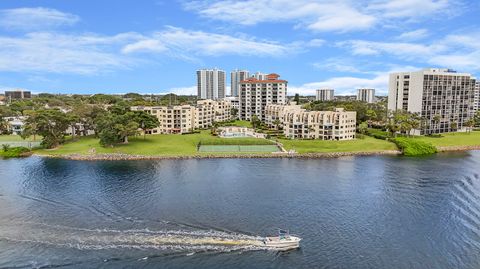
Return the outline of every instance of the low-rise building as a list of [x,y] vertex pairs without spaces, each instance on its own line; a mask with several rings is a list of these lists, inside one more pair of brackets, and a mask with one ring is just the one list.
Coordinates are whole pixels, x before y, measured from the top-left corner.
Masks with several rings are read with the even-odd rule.
[[14,90],[10,91],[5,91],[5,97],[7,101],[22,99],[30,99],[31,97],[31,93],[30,91],[20,90]]
[[350,140],[355,138],[356,126],[356,112],[346,111],[342,108],[338,108],[333,111],[309,111],[298,105],[275,105],[273,104],[266,107],[266,124],[273,128],[282,127],[285,137],[293,139],[310,139],[333,140]]
[[23,133],[24,126],[24,122],[26,118],[25,116],[18,116],[14,117],[6,117],[2,118],[7,122],[8,129],[11,134],[16,135],[21,135],[22,131]]
[[227,100],[215,100],[217,101],[206,99],[208,100],[199,100],[196,106],[189,105],[167,106],[160,106],[150,107],[136,106],[131,108],[132,111],[145,111],[150,114],[156,116],[160,123],[160,126],[147,132],[149,134],[170,134],[187,133],[191,132],[195,129],[203,129],[211,127],[214,122],[221,122],[230,120],[231,103]]

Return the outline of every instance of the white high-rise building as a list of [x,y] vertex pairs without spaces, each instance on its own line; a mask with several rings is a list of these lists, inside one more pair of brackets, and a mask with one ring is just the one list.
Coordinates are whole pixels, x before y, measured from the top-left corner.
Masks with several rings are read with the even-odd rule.
[[238,70],[238,69],[231,72],[231,96],[236,97],[239,95],[240,82],[243,81],[249,77],[249,71],[245,70]]
[[475,112],[480,111],[480,82],[476,82],[475,86],[474,103],[473,108]]
[[462,130],[466,130],[464,125],[473,115],[474,94],[475,86],[475,78],[467,73],[458,73],[449,69],[440,69],[432,68],[414,72],[408,72],[394,73],[390,74],[389,84],[388,107],[389,111],[403,110],[419,114],[422,119],[421,126],[413,133],[418,135],[440,133]]
[[256,115],[261,121],[265,121],[265,107],[270,104],[286,104],[287,85],[287,81],[279,79],[279,74],[270,74],[265,76],[265,80],[259,80],[253,77],[241,82],[239,105],[239,117],[243,120],[251,120],[252,116]]
[[258,80],[266,80],[266,78],[268,74],[260,72],[257,72],[255,73],[251,76]]
[[197,70],[197,95],[199,99],[213,99],[213,100],[225,98],[225,82],[226,80],[225,71],[221,70],[214,68],[216,69],[205,69]]
[[316,101],[329,101],[334,99],[334,89],[317,89],[316,92]]
[[375,101],[375,89],[362,88],[357,90],[357,101],[367,102],[368,103],[374,103]]

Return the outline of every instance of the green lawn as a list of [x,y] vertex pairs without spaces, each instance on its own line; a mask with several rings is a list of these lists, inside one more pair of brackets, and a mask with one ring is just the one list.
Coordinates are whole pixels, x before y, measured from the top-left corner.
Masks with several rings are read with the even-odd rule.
[[[33,136],[24,140],[18,135],[0,135],[0,142],[20,142],[29,141],[33,141]],[[37,135],[35,141],[41,141],[41,137]]]
[[237,120],[232,123],[229,123],[224,126],[232,126],[245,127],[252,128],[252,125],[250,121]]
[[345,141],[335,141],[313,140],[287,140],[283,139],[279,141],[283,144],[285,149],[289,150],[293,149],[299,153],[315,153],[338,152],[367,152],[387,150],[398,150],[395,144],[387,141],[381,140],[366,136],[364,139],[360,139]]
[[[129,138],[130,143],[118,145],[112,148],[104,148],[98,143],[98,139],[91,137],[83,137],[76,141],[72,142],[70,141],[56,149],[51,150],[41,149],[34,151],[37,153],[60,155],[69,154],[89,154],[90,149],[95,148],[96,153],[120,153],[136,155],[150,155],[173,156],[188,156],[202,154],[197,152],[197,145],[199,141],[209,141],[209,144],[222,144],[222,140],[226,144],[231,144],[235,141],[242,145],[249,144],[258,144],[265,143],[266,140],[253,138],[230,138],[226,139],[211,136],[209,131],[203,131],[199,134],[177,135],[147,135],[145,141],[143,137]],[[237,153],[241,155],[246,153]]]
[[480,145],[480,131],[475,131],[470,133],[454,133],[442,134],[442,137],[426,137],[424,136],[415,138],[432,144],[437,147],[458,146],[469,146]]

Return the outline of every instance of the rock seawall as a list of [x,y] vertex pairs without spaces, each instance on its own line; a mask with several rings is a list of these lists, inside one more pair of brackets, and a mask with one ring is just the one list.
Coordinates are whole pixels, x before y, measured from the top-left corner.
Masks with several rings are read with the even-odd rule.
[[34,154],[37,156],[52,158],[72,160],[91,161],[108,161],[131,160],[161,160],[184,159],[210,159],[233,158],[295,158],[313,159],[316,158],[335,158],[347,156],[361,156],[384,155],[401,155],[401,151],[391,150],[384,151],[364,152],[342,152],[320,153],[298,153],[290,154],[292,153],[252,154],[246,154],[242,155],[238,154],[208,154],[181,156],[162,156],[158,155],[154,156],[141,155],[119,154],[118,153],[112,154],[90,154],[86,155],[78,154],[58,155],[48,154]]

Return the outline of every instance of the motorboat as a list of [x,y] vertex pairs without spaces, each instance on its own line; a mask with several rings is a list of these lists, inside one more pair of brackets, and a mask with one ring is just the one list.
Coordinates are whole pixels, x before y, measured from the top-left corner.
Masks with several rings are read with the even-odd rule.
[[277,250],[285,251],[287,250],[296,249],[300,247],[300,241],[302,240],[299,236],[290,235],[288,230],[283,230],[279,229],[278,236],[266,237],[264,238],[263,243],[265,247]]

